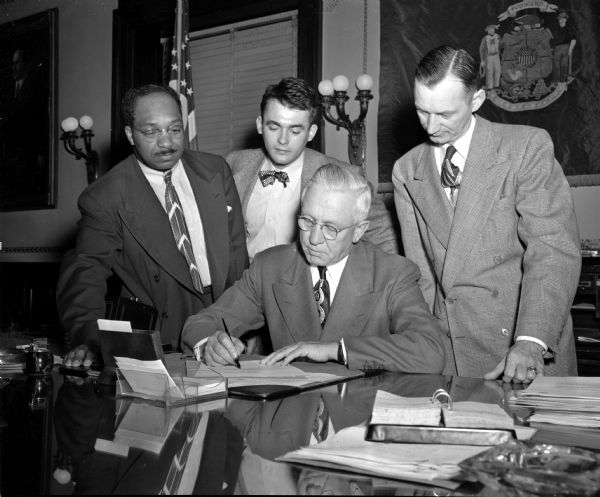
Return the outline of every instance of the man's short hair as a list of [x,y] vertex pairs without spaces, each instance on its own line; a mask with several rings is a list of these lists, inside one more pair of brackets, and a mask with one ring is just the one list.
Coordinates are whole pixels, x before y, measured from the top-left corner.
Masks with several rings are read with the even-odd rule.
[[141,86],[132,88],[127,91],[122,99],[121,106],[122,115],[125,126],[133,126],[134,120],[134,110],[138,99],[142,97],[156,93],[162,93],[170,96],[176,103],[181,114],[181,103],[179,99],[179,95],[171,88],[167,86],[163,86],[151,84]]
[[275,100],[287,107],[294,109],[309,111],[311,126],[316,120],[319,107],[319,99],[317,94],[313,88],[303,79],[292,77],[287,77],[280,80],[279,83],[267,86],[261,101],[261,116],[263,116],[268,102],[271,100]]
[[356,195],[355,220],[355,224],[367,220],[371,203],[371,192],[367,181],[365,177],[355,173],[347,167],[341,166],[336,164],[328,163],[319,168],[314,174],[307,185],[302,194],[302,201],[305,193],[311,185],[317,185],[323,187],[325,190],[333,192],[350,193]]
[[457,78],[464,86],[467,91],[473,93],[481,88],[481,81],[479,75],[479,65],[475,58],[463,49],[458,49],[445,45],[436,48],[427,53],[418,64],[415,75],[416,81],[425,85],[426,87],[431,88],[443,80],[446,76],[451,75]]

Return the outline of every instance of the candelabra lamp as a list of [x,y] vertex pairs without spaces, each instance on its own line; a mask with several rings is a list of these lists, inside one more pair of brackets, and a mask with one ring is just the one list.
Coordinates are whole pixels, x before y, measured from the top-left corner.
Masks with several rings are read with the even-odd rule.
[[[92,138],[94,135],[92,131],[93,119],[89,116],[83,116],[78,120],[73,117],[68,117],[62,121],[61,126],[63,132],[60,139],[63,141],[64,147],[67,152],[75,156],[77,160],[83,159],[87,169],[87,180],[89,185],[99,177],[99,158],[97,152],[92,149]],[[76,131],[80,127],[82,130],[80,135],[83,141],[85,152],[76,146],[76,141],[79,136]]]
[[[349,99],[347,92],[349,84],[348,78],[341,74],[330,80],[324,80],[319,83],[318,88],[321,98],[321,104],[325,119],[336,126],[338,131],[341,127],[348,131],[348,155],[351,163],[363,167],[366,155],[366,145],[365,120],[368,110],[369,101],[373,98],[371,91],[373,80],[368,74],[361,74],[356,81],[356,86],[358,90],[355,100],[359,101],[360,111],[357,119],[351,121],[345,109],[345,104]],[[335,105],[337,118],[332,117],[331,106]]]

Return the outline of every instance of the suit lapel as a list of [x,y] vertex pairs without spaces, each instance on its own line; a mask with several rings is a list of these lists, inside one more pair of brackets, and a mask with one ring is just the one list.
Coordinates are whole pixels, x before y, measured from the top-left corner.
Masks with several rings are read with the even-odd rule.
[[490,123],[478,117],[469,149],[455,211],[442,277],[443,288],[450,288],[460,273],[490,214],[493,205],[493,201],[502,185],[507,171],[507,166],[498,163],[497,147]]
[[239,185],[244,185],[244,190],[239,192],[242,204],[242,211],[245,217],[248,203],[257,180],[260,169],[266,157],[261,148],[249,152],[250,156],[248,162],[239,173],[239,180],[235,183]]
[[362,331],[371,313],[378,295],[373,292],[373,277],[374,271],[372,260],[366,256],[364,245],[360,242],[353,246],[339,283],[337,291],[321,336],[321,341],[336,341],[345,336],[358,336]]
[[440,176],[435,165],[434,147],[426,144],[417,164],[413,177],[407,178],[405,183],[416,207],[423,217],[427,225],[434,235],[445,248],[448,246],[452,221],[452,208],[440,183]]
[[314,341],[319,339],[321,332],[321,327],[313,294],[312,281],[308,264],[298,249],[296,253],[296,258],[287,271],[282,274],[280,281],[273,284],[274,296],[282,316],[295,342],[302,341]]
[[322,166],[326,162],[323,162],[321,154],[317,153],[310,149],[306,148],[304,151],[303,163],[301,177],[301,192],[305,189],[308,183],[318,168]]
[[174,278],[187,287],[190,291],[194,290],[186,261],[177,248],[174,240],[170,223],[165,211],[145,177],[134,155],[132,155],[126,173],[127,192],[125,202],[125,208],[121,216],[124,223],[128,228],[132,235],[147,252],[152,259]]

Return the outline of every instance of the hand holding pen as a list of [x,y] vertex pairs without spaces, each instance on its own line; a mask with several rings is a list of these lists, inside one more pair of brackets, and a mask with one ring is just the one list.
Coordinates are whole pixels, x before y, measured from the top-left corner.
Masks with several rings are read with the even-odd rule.
[[[223,318],[222,317],[222,321],[225,333],[226,333],[229,338],[231,342],[234,346],[235,348],[235,344],[233,344],[233,339]],[[235,356],[237,357],[234,357],[234,363],[237,368],[241,368],[239,360],[239,356]]]

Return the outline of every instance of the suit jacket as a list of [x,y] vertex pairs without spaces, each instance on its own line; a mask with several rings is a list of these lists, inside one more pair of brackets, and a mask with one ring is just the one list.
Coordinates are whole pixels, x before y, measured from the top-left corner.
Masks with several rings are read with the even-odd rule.
[[[241,199],[243,212],[245,214],[251,194],[256,182],[261,167],[266,157],[263,149],[250,149],[230,153],[226,159],[232,170],[235,182]],[[373,187],[369,181],[372,197],[372,202],[369,214],[370,225],[365,235],[365,239],[378,246],[388,253],[399,254],[398,234],[394,224],[393,216],[380,197],[375,194]],[[327,163],[332,163],[350,168],[357,173],[364,176],[364,171],[360,167],[342,162],[334,158],[326,156],[307,147],[304,151],[304,158],[301,176],[301,192],[306,187],[309,181],[318,168]]]
[[581,263],[579,237],[569,186],[554,154],[552,142],[546,131],[530,127],[496,124],[477,117],[455,210],[451,206],[441,186],[432,144],[424,143],[414,148],[396,162],[393,174],[396,207],[401,227],[405,255],[418,264],[422,273],[421,287],[434,314],[441,322],[451,340],[447,349],[447,372],[479,377],[493,369],[507,353],[515,338],[524,335],[542,340],[555,354],[555,359],[545,368],[545,375],[576,375],[576,364],[570,308],[577,286]]
[[419,271],[413,263],[398,255],[387,254],[368,242],[359,241],[351,250],[324,328],[320,325],[309,266],[300,250],[293,244],[276,246],[259,253],[241,279],[214,304],[188,319],[182,335],[184,350],[191,349],[202,339],[222,328],[221,318],[225,319],[232,335],[240,337],[248,331],[267,325],[274,350],[301,341],[332,342],[344,337],[348,354],[349,369],[384,369],[408,372],[425,372],[440,373],[444,364],[444,352],[441,331],[426,304],[418,285]]
[[[59,314],[64,328],[71,332],[72,344],[87,343],[95,344],[97,340],[96,319],[104,317],[105,309],[106,279],[114,273],[122,283],[122,294],[157,308],[159,317],[157,324],[163,342],[178,350],[182,326],[186,318],[204,306],[201,296],[194,288],[186,261],[176,246],[168,216],[145,177],[133,154],[86,189],[78,199],[81,216],[75,251],[64,258],[58,283],[57,296]],[[202,221],[214,299],[218,298],[224,290],[240,277],[248,262],[240,201],[229,168],[222,158],[211,154],[185,151],[182,157],[182,162],[195,195]]]

